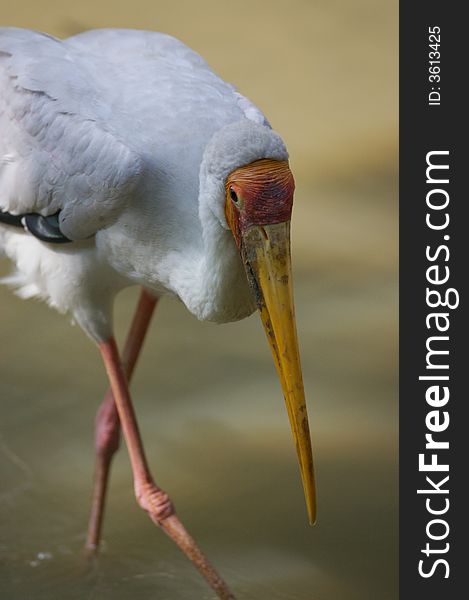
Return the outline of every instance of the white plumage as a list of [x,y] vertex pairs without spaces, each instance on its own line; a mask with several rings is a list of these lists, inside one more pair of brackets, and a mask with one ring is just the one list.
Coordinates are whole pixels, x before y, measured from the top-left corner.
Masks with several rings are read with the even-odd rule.
[[90,336],[102,340],[111,334],[111,311],[113,296],[126,285],[141,284],[159,294],[175,294],[198,318],[222,322],[243,318],[254,310],[244,270],[223,212],[226,176],[236,168],[261,158],[285,160],[288,156],[280,137],[272,131],[261,111],[213,73],[203,59],[176,39],[160,33],[125,30],[99,30],[87,32],[62,41],[31,30],[0,29],[0,209],[13,214],[38,213],[48,216],[60,210],[60,228],[66,236],[79,243],[59,247],[48,245],[21,231],[0,224],[0,240],[7,255],[16,263],[17,273],[6,280],[17,286],[24,297],[40,296],[61,311],[69,311]]
[[[3,281],[15,286],[22,297],[38,296],[74,318],[99,345],[111,387],[98,412],[96,431],[96,473],[87,544],[95,549],[99,543],[110,461],[118,446],[120,425],[129,451],[137,501],[150,516],[174,540],[224,600],[235,598],[177,517],[168,495],[155,484],[148,466],[127,387],[158,297],[167,294],[178,297],[198,319],[224,322],[241,319],[258,307],[279,375],[294,436],[310,522],[315,522],[316,508],[312,455],[295,323],[291,278],[289,232],[294,186],[285,145],[253,104],[212,72],[203,59],[171,36],[141,31],[115,30],[90,31],[63,41],[36,32],[17,29],[0,29],[0,212],[0,246],[16,265],[16,272]],[[144,287],[123,353],[119,352],[113,337],[112,308],[115,295],[124,287],[138,284]]]

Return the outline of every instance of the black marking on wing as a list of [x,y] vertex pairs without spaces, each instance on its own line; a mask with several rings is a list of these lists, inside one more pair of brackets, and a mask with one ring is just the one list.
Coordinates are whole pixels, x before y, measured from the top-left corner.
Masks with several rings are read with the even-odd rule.
[[0,210],[0,222],[5,224],[14,226],[22,228],[23,226],[21,221],[22,217],[21,215],[13,215],[7,212],[1,212]]
[[61,232],[59,225],[59,218],[60,210],[56,214],[45,217],[39,214],[31,213],[20,215],[13,215],[7,212],[0,212],[0,222],[9,225],[25,229],[30,233],[40,240],[48,243],[57,244],[69,243],[72,241]]

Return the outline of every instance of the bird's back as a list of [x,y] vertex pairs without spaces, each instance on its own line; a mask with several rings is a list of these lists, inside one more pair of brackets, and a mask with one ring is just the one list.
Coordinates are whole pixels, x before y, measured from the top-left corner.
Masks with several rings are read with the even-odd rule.
[[175,38],[167,34],[150,31],[126,29],[108,29],[104,28],[86,31],[68,38],[64,42],[67,46],[78,49],[82,52],[92,53],[115,64],[132,64],[137,68],[150,62],[154,64],[160,60],[165,60],[182,68],[192,67],[210,70],[205,60],[193,50]]
[[[35,213],[58,216],[58,226],[63,236],[80,244],[67,244],[59,248],[0,222],[0,243],[19,269],[11,281],[24,296],[41,296],[62,311],[69,311],[92,337],[102,336],[108,327],[111,302],[115,291],[130,283],[144,284],[159,293],[174,293],[200,318],[222,321],[238,319],[253,311],[242,265],[233,241],[214,210],[205,211],[206,222],[200,216],[200,198],[218,197],[219,189],[207,164],[225,172],[264,156],[264,150],[279,143],[275,135],[271,140],[264,115],[250,102],[210,70],[205,61],[179,41],[165,34],[126,30],[95,30],[62,41],[33,31],[0,28],[0,210],[16,215]],[[217,138],[233,125],[241,135]],[[214,237],[207,250],[203,226]],[[256,144],[266,136],[267,146]],[[103,327],[96,316],[105,315]],[[233,295],[233,280],[238,293]]]
[[[152,152],[164,154],[168,162],[168,144],[174,144],[178,153],[185,148],[206,143],[216,130],[244,115],[234,88],[217,76],[200,56],[182,43],[169,35],[148,31],[103,29],[86,32],[65,40],[65,45],[88,60],[88,67],[100,82],[100,96],[112,110],[107,115],[108,122],[138,151],[144,153]],[[200,163],[201,155],[196,153]]]
[[136,188],[159,188],[161,193],[191,204],[196,215],[199,168],[205,147],[213,134],[224,126],[245,117],[264,123],[264,116],[231,86],[214,74],[202,58],[182,43],[168,35],[143,31],[106,29],[86,32],[63,41],[33,31],[6,28],[0,30],[0,188],[0,209],[15,213],[38,212],[48,215],[61,209],[64,231],[71,239],[85,238],[112,221],[132,200]]

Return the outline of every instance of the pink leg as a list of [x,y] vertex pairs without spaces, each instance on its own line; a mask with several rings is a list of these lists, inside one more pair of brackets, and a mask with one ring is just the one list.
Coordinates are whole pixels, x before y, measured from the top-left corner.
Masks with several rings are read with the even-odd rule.
[[[86,545],[87,549],[94,551],[98,548],[101,534],[106,494],[111,463],[114,453],[118,450],[120,439],[120,424],[112,390],[109,388],[97,413],[95,435],[96,460],[92,503]],[[142,289],[136,311],[126,341],[122,359],[123,369],[128,382],[131,378],[156,305],[157,299]]]
[[165,532],[180,548],[206,579],[210,586],[214,589],[221,600],[234,600],[234,596],[209,562],[176,515],[171,501],[168,495],[156,485],[149,470],[128,389],[127,381],[114,338],[99,344],[100,349],[113,393],[133,471],[135,495],[140,506],[146,511],[153,522],[161,527]]

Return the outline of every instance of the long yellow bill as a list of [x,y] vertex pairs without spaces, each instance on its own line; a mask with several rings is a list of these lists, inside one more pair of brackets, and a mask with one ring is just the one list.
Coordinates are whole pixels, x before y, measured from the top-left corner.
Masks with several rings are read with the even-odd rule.
[[316,499],[312,452],[307,412],[299,353],[295,319],[291,270],[290,245],[290,221],[278,224],[250,227],[242,237],[242,252],[249,281],[254,293],[276,366],[281,383],[296,446],[309,520],[312,525],[316,519]]

